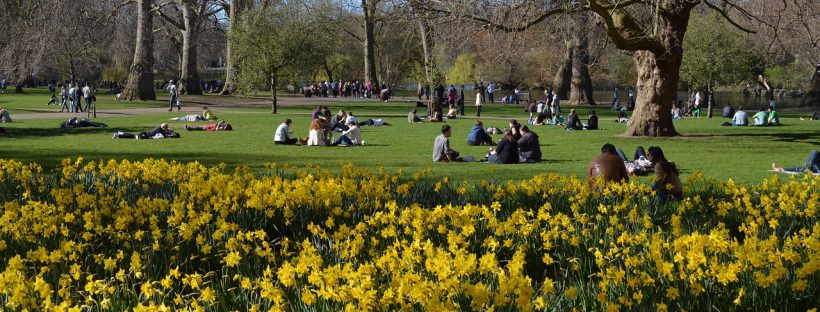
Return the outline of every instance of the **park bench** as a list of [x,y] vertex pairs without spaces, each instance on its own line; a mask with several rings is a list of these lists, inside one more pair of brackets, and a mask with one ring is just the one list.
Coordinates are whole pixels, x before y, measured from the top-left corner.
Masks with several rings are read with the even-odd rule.
[[528,102],[530,99],[530,93],[519,93],[516,100],[517,102],[520,101]]

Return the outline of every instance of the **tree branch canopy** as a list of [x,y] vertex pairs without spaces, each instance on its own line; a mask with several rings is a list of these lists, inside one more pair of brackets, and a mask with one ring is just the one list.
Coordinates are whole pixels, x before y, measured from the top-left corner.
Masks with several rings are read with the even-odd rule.
[[704,4],[714,10],[718,12],[724,19],[735,27],[744,32],[753,34],[757,32],[756,31],[748,29],[740,25],[731,18],[726,11],[716,6],[709,1],[703,1]]

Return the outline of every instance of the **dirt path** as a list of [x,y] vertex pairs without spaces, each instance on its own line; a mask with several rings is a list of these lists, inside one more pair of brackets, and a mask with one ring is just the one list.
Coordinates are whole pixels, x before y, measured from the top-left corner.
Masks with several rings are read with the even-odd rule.
[[[192,96],[183,98],[183,106],[181,112],[187,114],[200,112],[202,106],[212,106],[216,109],[223,111],[239,108],[253,108],[270,107],[270,99],[262,97],[230,97],[208,96]],[[332,98],[327,98],[315,97],[307,98],[300,96],[285,96],[278,98],[278,106],[284,106],[307,105],[315,104],[330,105],[334,103],[344,103],[354,101],[370,101],[377,103],[377,99]],[[14,114],[12,118],[16,120],[35,119],[67,119],[71,117],[85,118],[89,117],[87,113],[62,113],[53,109],[42,109],[35,113]],[[157,114],[169,111],[166,107],[158,107],[154,108],[137,108],[106,110],[97,110],[97,117],[134,116],[134,115]],[[403,102],[410,103],[415,102],[415,98],[394,98],[390,102]]]

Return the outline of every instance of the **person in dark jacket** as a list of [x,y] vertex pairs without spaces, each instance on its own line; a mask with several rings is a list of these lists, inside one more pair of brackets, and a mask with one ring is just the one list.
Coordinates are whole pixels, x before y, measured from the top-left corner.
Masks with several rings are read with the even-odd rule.
[[655,190],[657,196],[661,202],[666,202],[670,197],[674,199],[680,199],[682,196],[682,188],[681,181],[679,177],[679,172],[676,166],[673,162],[669,162],[665,157],[662,150],[658,147],[653,146],[648,148],[649,159],[654,165],[655,181],[652,185],[653,190]]
[[595,130],[599,129],[598,126],[598,116],[597,116],[595,111],[590,109],[590,113],[588,117],[588,124],[583,127],[584,130]]
[[577,114],[575,109],[571,109],[566,121],[566,130],[581,130],[582,126],[579,118]]
[[522,126],[520,130],[521,130],[522,136],[518,141],[519,150],[520,154],[520,162],[530,163],[534,163],[540,161],[542,156],[540,148],[540,143],[537,134],[530,132],[530,129],[526,126]]
[[167,123],[163,123],[159,127],[154,129],[150,131],[142,132],[138,134],[120,132],[114,133],[113,138],[117,139],[121,139],[125,138],[130,139],[134,138],[139,139],[168,138],[179,138],[179,134],[175,132],[169,128]]
[[518,148],[518,144],[516,140],[515,140],[511,131],[507,130],[504,134],[504,138],[500,139],[498,144],[495,150],[491,152],[491,155],[487,158],[491,162],[505,164],[515,164],[519,162]]
[[486,145],[493,145],[494,143],[491,137],[487,133],[483,127],[483,124],[480,120],[475,122],[474,126],[473,126],[468,134],[467,139],[467,144],[471,146]]
[[589,166],[587,180],[588,178],[589,183],[594,183],[597,179],[601,179],[604,183],[612,182],[629,181],[629,176],[623,160],[616,155],[616,148],[611,144],[607,143],[602,147],[600,155],[592,160]]
[[733,107],[727,104],[723,107],[722,116],[722,118],[731,118],[734,116],[735,110]]

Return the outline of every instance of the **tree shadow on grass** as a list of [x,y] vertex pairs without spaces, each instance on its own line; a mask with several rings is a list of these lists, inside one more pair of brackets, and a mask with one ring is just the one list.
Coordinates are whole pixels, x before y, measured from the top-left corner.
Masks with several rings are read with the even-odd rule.
[[[82,157],[87,161],[102,161],[117,160],[142,161],[149,158],[158,159],[164,159],[168,161],[187,162],[197,161],[207,166],[214,166],[224,163],[228,169],[238,168],[244,166],[254,166],[254,163],[265,163],[269,162],[284,163],[299,163],[304,160],[295,156],[281,156],[271,157],[267,155],[226,153],[170,152],[159,154],[155,151],[135,152],[105,152],[95,151],[83,152],[50,150],[46,151],[40,150],[6,150],[0,153],[0,158],[16,159],[25,163],[33,162],[39,164],[47,171],[59,168],[63,159]],[[133,139],[135,145],[142,142]],[[264,170],[260,165],[256,170]]]
[[[738,133],[696,134],[688,134],[680,138],[685,139],[689,138],[702,139],[707,139],[712,138],[716,139],[725,138],[730,138],[728,139],[746,137],[759,139],[768,137],[773,141],[779,142],[800,143],[806,143],[816,145],[820,145],[820,134],[816,131],[801,131],[797,132],[763,132],[747,133],[749,132]],[[773,126],[771,129],[776,131]]]
[[5,128],[5,133],[0,134],[0,139],[24,139],[38,137],[53,137],[84,134],[101,134],[103,133],[112,134],[116,132],[139,132],[151,130],[147,129],[137,131],[133,128],[111,127],[95,127],[73,128],[62,128],[56,127],[54,128]]

